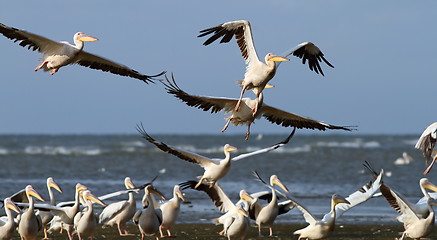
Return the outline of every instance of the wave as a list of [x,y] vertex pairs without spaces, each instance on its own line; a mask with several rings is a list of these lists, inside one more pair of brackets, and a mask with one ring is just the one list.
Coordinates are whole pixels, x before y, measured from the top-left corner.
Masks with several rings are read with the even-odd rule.
[[320,142],[320,141],[315,144],[318,147],[329,147],[348,148],[377,148],[381,147],[381,144],[377,141],[373,141],[363,142],[362,140],[358,139],[357,140],[346,142],[331,141],[325,142]]
[[82,147],[75,147],[69,148],[62,146],[27,146],[24,150],[25,155],[26,154],[35,155],[84,155],[91,156],[98,155],[102,154],[102,150],[98,148]]

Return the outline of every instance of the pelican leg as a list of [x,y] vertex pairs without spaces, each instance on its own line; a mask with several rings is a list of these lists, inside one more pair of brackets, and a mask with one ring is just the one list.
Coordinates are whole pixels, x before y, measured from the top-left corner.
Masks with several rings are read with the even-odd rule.
[[44,67],[48,62],[47,61],[43,61],[40,65],[35,68],[34,71],[37,71]]
[[240,95],[239,99],[234,110],[237,112],[238,112],[243,96],[246,89],[247,88],[243,87],[241,92]]
[[204,179],[202,176],[201,178],[197,184],[195,185],[194,189],[197,189],[202,183]]
[[136,234],[131,234],[127,232],[126,225],[121,223],[119,225],[118,223],[118,228],[120,236],[133,236]]
[[159,228],[160,236],[163,237],[164,237],[163,230],[162,232],[163,227],[161,225]]
[[141,240],[145,240],[145,234],[143,232],[141,235]]
[[47,228],[45,225],[43,229],[44,233],[44,238],[42,239],[50,239],[48,236],[47,232]]
[[225,231],[224,228],[223,230],[219,232],[219,235],[223,236]]
[[269,236],[271,237],[273,235],[272,232],[273,234],[272,227],[272,226],[269,227],[270,232]]
[[227,128],[229,125],[231,121],[231,117],[228,117],[228,119],[226,123],[222,129],[221,132],[224,132]]
[[251,124],[249,122],[248,127],[245,137],[245,140],[248,140],[250,133],[250,128]]
[[167,229],[168,236],[172,236],[171,233],[170,229]]
[[50,73],[50,75],[52,75],[56,73],[59,69],[60,68],[57,68],[53,69]]
[[261,225],[258,225],[259,238],[260,237],[262,237],[263,236],[261,232]]
[[69,240],[73,240],[73,235],[71,231],[72,230],[67,230],[67,235],[68,233]]

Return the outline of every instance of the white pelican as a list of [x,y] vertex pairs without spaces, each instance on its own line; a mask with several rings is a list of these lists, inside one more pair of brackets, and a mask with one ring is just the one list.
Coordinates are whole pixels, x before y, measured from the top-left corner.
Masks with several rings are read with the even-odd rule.
[[[62,189],[59,186],[53,179],[52,177],[48,177],[46,182],[48,193],[49,193],[50,205],[55,206],[56,202],[54,198],[54,194],[52,188],[53,188],[58,191],[58,192],[63,193]],[[42,221],[44,234],[44,238],[42,239],[49,239],[47,233],[47,229],[48,223],[52,220],[54,216],[52,212],[48,211],[44,211],[38,210],[36,214],[40,216]]]
[[[415,148],[423,150],[426,160],[426,164],[428,164],[429,160],[430,160],[432,155],[433,149],[435,147],[437,138],[437,122],[434,122],[426,128],[420,137],[415,146]],[[426,175],[431,169],[433,165],[437,159],[437,153],[433,158],[432,162],[431,163],[424,172],[423,174]]]
[[236,161],[254,155],[271,151],[286,144],[289,140],[294,134],[295,128],[288,138],[281,142],[270,147],[255,151],[250,153],[242,154],[233,158],[230,157],[230,152],[238,149],[228,144],[224,145],[223,151],[224,149],[225,159],[212,159],[193,153],[179,149],[175,147],[169,146],[162,142],[158,142],[147,134],[143,127],[137,126],[137,130],[142,134],[143,138],[157,146],[161,150],[176,156],[181,159],[199,165],[206,170],[201,177],[196,187],[200,185],[204,181],[210,182],[212,187],[216,181],[222,178],[229,172],[231,165],[231,160]]
[[[131,236],[136,234],[128,234],[126,227],[126,222],[132,219],[136,211],[136,202],[134,196],[134,192],[129,192],[129,199],[109,204],[108,206],[104,208],[99,217],[99,223],[104,225],[102,227],[117,225],[120,236]],[[130,178],[126,177],[124,181],[125,187],[128,189],[134,189],[135,187]]]
[[245,90],[253,89],[257,96],[262,92],[268,82],[275,76],[276,70],[281,61],[290,61],[286,57],[292,54],[297,57],[301,58],[304,65],[308,59],[308,63],[310,70],[311,70],[324,75],[319,63],[323,61],[329,66],[333,68],[334,66],[327,61],[319,48],[310,42],[303,42],[292,49],[285,52],[280,55],[269,53],[265,56],[265,63],[260,61],[255,48],[253,40],[251,27],[249,22],[245,20],[240,20],[238,21],[227,22],[217,26],[200,31],[201,34],[197,37],[203,37],[212,34],[203,44],[206,46],[220,38],[222,38],[220,43],[227,43],[235,36],[243,58],[245,59],[247,65],[244,79],[239,82],[242,88],[239,100],[235,107],[235,111],[238,111]]
[[[236,126],[246,124],[248,127],[245,138],[247,140],[250,134],[250,126],[254,121],[262,116],[272,123],[286,127],[292,126],[298,128],[315,129],[323,131],[327,129],[337,129],[351,131],[351,129],[346,127],[327,124],[319,121],[304,117],[275,108],[263,103],[263,94],[261,93],[258,99],[243,98],[238,113],[235,109],[238,99],[219,97],[215,97],[191,95],[183,91],[175,82],[172,75],[172,82],[165,76],[167,83],[162,82],[166,87],[167,92],[173,95],[189,106],[198,108],[204,111],[211,111],[211,113],[216,113],[223,110],[226,113],[231,113],[230,117],[226,117],[227,121],[221,132],[223,133],[231,122]],[[258,109],[254,116],[252,110],[256,105]]]
[[135,78],[143,81],[146,83],[153,82],[153,78],[164,74],[164,72],[152,76],[144,75],[123,65],[116,63],[104,58],[83,51],[84,43],[86,41],[95,41],[99,39],[92,37],[80,32],[76,33],[73,38],[74,42],[74,45],[67,42],[56,42],[41,36],[22,30],[0,24],[0,33],[6,37],[19,43],[20,46],[27,47],[31,50],[37,50],[44,55],[42,63],[34,70],[36,71],[42,68],[46,71],[53,70],[49,73],[52,75],[58,71],[62,67],[71,64],[78,64],[87,67],[113,73],[114,74]]
[[247,212],[249,207],[246,201],[253,202],[254,200],[245,190],[241,190],[239,194],[240,198],[238,202],[234,204],[223,190],[218,182],[212,187],[207,186],[209,185],[202,184],[197,188],[194,186],[198,183],[195,181],[189,181],[178,184],[184,189],[190,188],[205,192],[208,195],[220,212],[225,214],[213,220],[215,223],[223,225],[223,230],[218,234],[228,237],[229,240],[232,237],[238,237],[244,239],[247,230],[249,226],[249,221]]
[[409,164],[414,161],[414,160],[411,155],[410,156],[407,152],[403,152],[402,155],[402,157],[397,158],[394,162],[395,165],[405,165]]
[[[275,220],[279,213],[278,199],[277,198],[276,191],[272,186],[277,185],[285,191],[288,192],[290,191],[287,188],[279,179],[276,175],[271,175],[270,180],[270,186],[266,184],[272,191],[271,193],[272,195],[270,202],[266,205],[261,205],[256,197],[255,201],[250,205],[249,213],[251,219],[255,220],[258,227],[259,236],[262,236],[261,232],[261,228],[265,226],[269,227],[269,236],[273,236],[273,231],[272,227]],[[256,173],[257,177],[259,175]]]
[[4,201],[4,208],[6,215],[7,219],[0,219],[0,240],[8,240],[12,238],[13,237],[16,226],[16,224],[14,220],[14,216],[12,214],[11,210],[15,211],[17,214],[21,213],[20,209],[14,204],[10,198],[5,198]]
[[175,185],[173,191],[173,198],[172,198],[159,206],[159,208],[162,214],[162,222],[159,229],[161,237],[165,237],[162,230],[166,229],[168,234],[167,238],[168,237],[173,237],[171,234],[170,230],[171,228],[175,223],[179,214],[180,210],[180,204],[185,200],[181,191],[179,185]]
[[74,226],[78,235],[79,240],[81,240],[89,236],[90,240],[94,239],[94,233],[98,223],[93,208],[93,202],[94,202],[106,207],[106,205],[99,199],[92,194],[89,190],[82,191],[82,196],[87,205],[86,211],[77,213],[74,218]]
[[32,196],[36,198],[41,201],[45,200],[35,191],[31,185],[27,185],[25,189],[29,204],[29,206],[27,210],[21,215],[21,218],[18,227],[18,231],[20,235],[22,240],[27,240],[34,239],[36,238],[38,233],[42,228],[41,218],[37,217],[34,211],[34,201],[32,197]]
[[155,189],[152,185],[145,186],[145,196],[148,201],[148,207],[144,209],[137,211],[134,216],[134,223],[137,224],[141,233],[141,239],[144,240],[147,235],[155,235],[155,238],[158,240],[159,228],[162,222],[162,217],[155,209],[154,202],[151,197],[152,192],[153,193],[163,197],[161,193]]

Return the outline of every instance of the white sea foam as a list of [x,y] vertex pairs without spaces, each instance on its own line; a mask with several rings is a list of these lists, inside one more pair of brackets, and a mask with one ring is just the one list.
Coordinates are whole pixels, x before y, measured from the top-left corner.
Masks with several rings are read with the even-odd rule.
[[102,152],[99,148],[79,147],[68,148],[63,146],[28,146],[24,149],[24,153],[32,155],[38,155],[36,154],[47,155],[71,155],[75,154],[80,155],[98,155],[102,153]]
[[316,146],[321,147],[331,147],[350,148],[376,148],[380,147],[380,143],[376,141],[372,141],[364,142],[360,139],[355,139],[357,140],[346,142],[331,141],[327,142],[318,142],[317,141]]
[[0,155],[5,155],[9,154],[9,151],[8,150],[4,148],[0,148]]

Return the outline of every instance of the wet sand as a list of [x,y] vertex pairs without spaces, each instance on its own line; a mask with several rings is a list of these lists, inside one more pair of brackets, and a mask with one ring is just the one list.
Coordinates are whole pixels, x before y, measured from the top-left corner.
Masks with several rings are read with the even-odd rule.
[[[403,229],[401,225],[337,225],[333,235],[327,239],[346,240],[370,239],[379,240],[391,240],[400,237],[400,233]],[[222,230],[221,226],[217,226],[212,224],[177,224],[172,231],[172,234],[177,235],[174,239],[226,239],[225,237],[219,236],[218,232]],[[246,235],[246,239],[292,239],[296,240],[298,238],[296,235],[292,235],[292,232],[306,226],[305,224],[300,225],[296,224],[278,224],[273,227],[274,233],[274,237],[258,237],[257,228],[251,227]],[[98,229],[95,235],[95,239],[107,239],[111,240],[120,239],[141,239],[138,228],[134,225],[129,225],[127,230],[131,233],[135,233],[135,236],[120,237],[116,228]],[[66,235],[55,234],[51,235],[51,239],[68,239]],[[427,239],[437,239],[437,232],[435,230]],[[268,234],[268,229],[267,228],[263,229],[263,234]],[[152,235],[146,238],[149,239],[155,239]],[[15,239],[20,239],[17,235]]]

